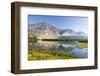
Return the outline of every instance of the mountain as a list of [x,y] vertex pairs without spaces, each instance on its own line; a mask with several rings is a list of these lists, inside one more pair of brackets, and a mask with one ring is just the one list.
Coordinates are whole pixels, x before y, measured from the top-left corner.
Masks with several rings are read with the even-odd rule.
[[66,33],[70,33],[70,34],[75,32],[71,29],[67,28],[67,29],[62,30],[61,29],[60,34]]
[[58,39],[59,38],[64,39],[62,38],[67,39],[80,39],[87,40],[88,39],[88,35],[83,32],[75,32],[74,30],[67,28],[63,30],[59,30],[55,27],[53,25],[49,24],[46,22],[43,22],[35,24],[30,24],[28,28],[28,32],[29,36],[33,35],[37,37],[39,39]]
[[78,36],[83,36],[87,37],[88,35],[86,33],[82,32],[76,32],[75,34]]
[[75,33],[74,32],[72,29],[66,28],[68,29],[61,30],[60,33],[61,36],[71,36]]
[[29,35],[33,35],[31,34],[35,35],[38,39],[54,39],[58,38],[60,34],[59,33],[58,29],[52,25],[49,24],[45,22],[41,22],[43,23],[40,23],[29,25],[28,30]]
[[74,31],[70,29],[66,29],[66,31],[65,29],[63,33],[62,33],[60,38],[75,39],[80,39],[87,40],[88,39],[88,35],[83,32],[74,32]]

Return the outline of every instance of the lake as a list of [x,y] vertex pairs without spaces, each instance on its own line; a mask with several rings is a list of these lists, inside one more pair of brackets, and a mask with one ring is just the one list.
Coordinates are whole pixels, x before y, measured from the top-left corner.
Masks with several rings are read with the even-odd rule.
[[63,53],[63,50],[65,54],[69,54],[70,56],[74,56],[80,58],[87,58],[88,56],[88,48],[84,48],[79,46],[76,42],[72,41],[44,41],[38,40],[37,42],[33,43],[34,42],[29,42],[28,47],[30,49],[37,49],[43,51],[58,51],[58,52],[62,51]]

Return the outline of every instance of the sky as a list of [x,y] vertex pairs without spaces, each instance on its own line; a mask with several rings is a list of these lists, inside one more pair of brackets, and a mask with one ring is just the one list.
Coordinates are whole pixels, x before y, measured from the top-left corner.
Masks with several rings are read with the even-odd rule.
[[39,15],[29,15],[28,18],[28,24],[34,24],[44,22],[46,22],[54,26],[59,29],[64,29],[68,28],[74,30],[76,32],[81,32],[88,33],[88,17],[73,16],[53,16]]

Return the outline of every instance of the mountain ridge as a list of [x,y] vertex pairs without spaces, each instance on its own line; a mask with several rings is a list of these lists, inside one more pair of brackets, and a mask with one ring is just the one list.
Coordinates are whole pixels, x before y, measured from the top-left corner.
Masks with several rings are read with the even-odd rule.
[[29,25],[28,30],[29,35],[35,34],[34,35],[39,39],[47,39],[45,38],[50,39],[56,39],[60,37],[72,37],[78,39],[88,39],[88,35],[81,31],[77,32],[76,32],[73,30],[68,28],[61,30],[59,30],[54,26],[46,22],[42,22],[35,24],[31,24]]

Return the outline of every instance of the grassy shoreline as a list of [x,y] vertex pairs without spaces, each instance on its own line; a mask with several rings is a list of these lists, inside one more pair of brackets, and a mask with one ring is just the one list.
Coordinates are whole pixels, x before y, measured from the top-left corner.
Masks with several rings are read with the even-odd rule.
[[76,41],[77,44],[82,48],[88,48],[88,42],[84,42]]
[[[48,50],[34,49],[28,49],[28,59],[29,61],[36,60],[50,60],[63,59],[78,59],[81,57],[72,56],[67,52],[70,50],[66,50],[56,51],[58,50],[52,51]],[[80,40],[76,41],[78,40],[74,41],[76,40],[72,41],[73,42],[74,42],[82,48],[88,48],[88,41],[86,40]],[[55,39],[55,40],[53,38],[53,41],[66,41],[66,40],[60,40]],[[50,40],[47,39],[45,40],[41,40],[44,41],[52,41],[52,39],[48,39]],[[29,40],[32,41],[32,39]],[[68,41],[69,41],[71,40],[67,40]]]
[[80,57],[72,56],[68,53],[66,51],[66,53],[63,51],[64,52],[60,51],[50,51],[44,50],[46,51],[42,50],[32,49],[28,51],[28,60],[49,60],[62,59],[75,59]]
[[[88,40],[76,39],[40,39],[43,41],[75,41],[84,42],[88,42]],[[38,40],[40,40],[39,38]]]

